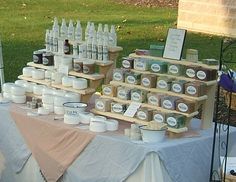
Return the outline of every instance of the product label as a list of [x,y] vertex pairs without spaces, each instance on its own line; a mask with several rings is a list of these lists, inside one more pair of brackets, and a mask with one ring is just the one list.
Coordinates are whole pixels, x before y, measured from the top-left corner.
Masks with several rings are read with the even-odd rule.
[[80,63],[77,63],[75,61],[73,67],[74,65],[74,71],[82,71],[82,67],[81,67]]
[[64,53],[69,53],[70,51],[70,47],[69,46],[65,46],[63,47]]
[[163,88],[161,89],[167,88],[168,85],[166,81],[162,80],[160,80],[157,82],[157,86],[160,88]]
[[126,90],[119,90],[117,94],[118,96],[118,98],[123,99],[127,99],[127,94]]
[[181,85],[180,85],[176,83],[172,85],[172,90],[177,93],[181,93],[182,92],[182,88]]
[[198,71],[197,74],[197,78],[201,80],[204,80],[206,77],[206,73],[203,71]]
[[104,103],[101,101],[97,101],[96,104],[96,108],[99,110],[103,110],[105,107]]
[[150,86],[150,80],[147,78],[143,78],[142,80],[142,84],[147,87]]
[[49,60],[45,57],[43,57],[43,64],[45,65],[49,64]]
[[122,105],[118,104],[114,104],[112,107],[112,110],[117,113],[121,113],[123,110],[123,109]]
[[143,111],[138,111],[137,115],[138,119],[142,120],[146,120],[147,118],[147,114]]
[[84,65],[83,66],[83,73],[88,74],[90,70],[88,66]]
[[177,120],[173,117],[168,117],[167,120],[167,124],[173,127],[177,125]]
[[112,91],[113,90],[109,87],[104,87],[103,90],[103,94],[106,95],[111,95]]
[[33,55],[33,62],[38,63],[39,59],[37,55]]
[[156,114],[153,116],[153,120],[159,123],[165,122],[164,121],[164,119],[162,115],[160,114]]
[[188,86],[186,90],[188,94],[193,95],[195,95],[197,92],[196,88],[193,86]]
[[173,65],[169,66],[169,72],[173,74],[177,74],[179,71],[178,67],[176,65]]
[[122,64],[123,67],[128,69],[129,67],[130,69],[130,62],[128,60],[124,60],[123,59]]
[[154,96],[150,96],[148,99],[148,103],[155,105],[158,105],[158,98]]
[[178,107],[178,109],[182,112],[187,112],[188,110],[188,106],[184,103],[179,103],[177,107]]
[[139,60],[135,60],[135,69],[140,70],[145,70],[146,65],[143,61]]
[[123,77],[123,75],[119,72],[115,72],[113,75],[113,80],[118,81],[122,81]]
[[164,100],[163,103],[164,108],[169,109],[171,109],[173,106],[171,101],[169,100]]
[[135,101],[140,102],[141,100],[141,95],[139,93],[135,92],[133,94],[132,92],[131,99],[133,101]]
[[154,72],[158,72],[162,69],[161,68],[159,64],[155,64],[155,63],[151,65],[151,70]]
[[127,76],[127,82],[131,84],[134,84],[136,80],[134,76]]
[[188,68],[186,71],[186,75],[191,78],[195,77],[195,70],[191,69],[193,68]]

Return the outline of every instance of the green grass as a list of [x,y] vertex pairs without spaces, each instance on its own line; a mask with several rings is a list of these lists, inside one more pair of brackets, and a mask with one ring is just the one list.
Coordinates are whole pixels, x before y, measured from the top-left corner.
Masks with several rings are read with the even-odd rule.
[[[137,48],[147,49],[151,43],[158,43],[162,40],[165,40],[168,28],[172,27],[176,27],[177,15],[177,9],[165,8],[144,8],[128,5],[123,5],[119,4],[115,1],[109,0],[36,0],[38,1],[28,0],[23,1],[21,0],[0,0],[0,33],[2,41],[5,70],[5,81],[14,81],[28,61],[31,61],[33,51],[44,47],[44,40],[45,30],[51,27],[53,18],[58,16],[59,20],[66,17],[67,23],[69,19],[75,20],[80,19],[84,28],[87,21],[92,21],[96,24],[101,23],[114,24],[121,27],[118,33],[118,44],[124,48],[121,56],[126,56]],[[185,48],[195,48],[199,50],[200,58],[219,58],[220,42],[221,38],[207,35],[188,33],[186,39]]]

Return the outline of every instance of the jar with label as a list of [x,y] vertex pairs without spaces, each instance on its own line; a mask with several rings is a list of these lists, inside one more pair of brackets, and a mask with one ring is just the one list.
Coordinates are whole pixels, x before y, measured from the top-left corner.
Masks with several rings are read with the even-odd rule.
[[122,63],[122,67],[126,69],[133,69],[134,63],[134,59],[129,57],[123,57],[122,60],[123,58]]
[[114,97],[116,96],[116,90],[117,92],[116,86],[109,84],[105,85],[102,85],[102,94],[107,96]]
[[86,74],[94,74],[95,72],[95,61],[93,60],[87,60],[83,61],[83,73]]
[[188,100],[184,99],[180,99],[176,101],[176,110],[180,112],[187,113],[193,113],[195,111],[196,103],[193,101]]
[[144,90],[136,89],[132,89],[131,92],[131,101],[142,103],[146,102],[147,94],[148,92]]
[[148,104],[155,105],[156,106],[160,106],[161,104],[160,105],[161,101],[161,98],[165,96],[164,94],[154,93],[148,93],[147,96]]
[[70,54],[71,51],[70,50],[71,46],[70,48],[69,40],[67,38],[64,42],[63,50],[64,54]]
[[202,82],[194,81],[195,82],[190,82],[185,84],[185,94],[190,96],[197,97],[202,96],[206,94],[206,84]]
[[171,91],[176,93],[183,94],[184,94],[184,87],[187,82],[186,80],[174,80],[176,81],[172,81],[171,87]]
[[125,73],[130,72],[126,69],[121,69],[117,68],[113,70],[113,81],[119,81],[124,82],[125,78]]
[[117,89],[117,98],[124,100],[130,100],[131,98],[131,89],[123,86],[118,86]]
[[43,62],[43,51],[34,51],[33,54],[33,62],[37,64],[42,64]]
[[54,55],[52,54],[53,53],[47,52],[43,54],[43,65],[48,66],[53,66],[54,64]]
[[157,88],[161,90],[168,91],[171,89],[171,84],[173,80],[173,79],[166,76],[161,76],[157,78],[157,82],[156,87]]
[[172,113],[168,113],[170,114],[166,114],[166,120],[168,127],[175,128],[177,129],[185,127],[186,119],[186,117],[184,115]]
[[135,58],[134,61],[134,69],[137,70],[143,71],[147,71],[148,69],[149,61],[151,60],[144,58]]
[[216,80],[217,76],[217,71],[216,69],[212,69],[200,67],[199,68],[197,71],[196,76],[197,79],[204,81]]
[[159,123],[163,123],[166,122],[166,114],[160,111],[156,110],[154,112],[153,110],[153,115],[152,120]]
[[83,71],[83,60],[79,59],[73,59],[73,70],[79,73],[82,73]]
[[168,66],[168,74],[178,76],[184,75],[184,65],[177,64],[173,64],[169,63]]
[[111,110],[111,104],[112,100],[110,99],[98,98],[100,99],[96,99],[95,102],[95,109],[99,111],[108,112],[112,111]]
[[126,72],[125,75],[125,83],[137,85],[140,84],[141,76],[141,74],[140,73]]
[[144,121],[151,121],[152,119],[153,110],[149,108],[144,107],[139,109],[138,110],[136,113],[136,118],[141,120]]
[[175,110],[176,108],[176,102],[179,98],[180,100],[180,97],[172,96],[165,96],[161,98],[161,107],[162,107],[169,110]]
[[142,74],[141,79],[141,86],[148,88],[155,88],[156,86],[156,84],[157,76],[152,74]]
[[195,79],[196,77],[196,73],[199,68],[199,66],[191,65],[187,66],[186,67],[185,72],[185,76],[189,78]]
[[151,61],[150,66],[150,71],[156,73],[166,73],[167,71],[167,63],[166,62],[158,61]]
[[126,104],[119,103],[115,102],[112,102],[111,105],[111,112],[119,114],[123,114],[126,110]]

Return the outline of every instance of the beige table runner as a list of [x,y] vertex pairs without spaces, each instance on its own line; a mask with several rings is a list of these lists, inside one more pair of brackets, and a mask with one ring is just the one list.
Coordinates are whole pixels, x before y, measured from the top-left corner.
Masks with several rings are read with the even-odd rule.
[[33,155],[37,161],[40,167],[43,174],[48,181],[56,181],[62,176],[65,171],[70,165],[79,155],[92,139],[94,138],[95,134],[72,127],[65,124],[61,121],[54,121],[52,116],[45,116],[31,117],[27,116],[27,111],[15,105],[12,105],[10,110],[11,114],[24,138]]

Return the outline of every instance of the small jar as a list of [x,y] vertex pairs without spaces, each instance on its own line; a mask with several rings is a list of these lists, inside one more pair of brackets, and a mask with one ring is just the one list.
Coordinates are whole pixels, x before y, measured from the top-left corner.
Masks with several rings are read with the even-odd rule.
[[91,74],[95,73],[95,61],[91,60],[85,60],[87,61],[83,61],[83,73],[86,74]]
[[70,54],[70,46],[69,41],[67,38],[64,43],[63,50],[64,54]]
[[83,72],[83,60],[79,59],[74,59],[73,62],[73,70],[80,73]]
[[48,52],[46,53],[44,53],[43,56],[43,65],[48,66],[53,66],[54,64],[54,55],[52,53]]
[[43,52],[41,51],[34,51],[33,54],[33,62],[37,64],[42,64],[43,62]]

